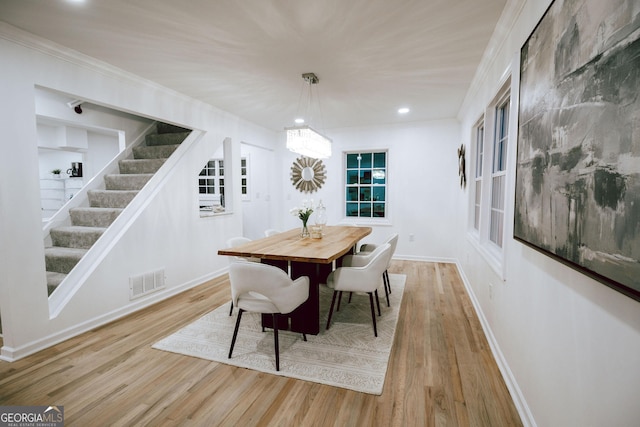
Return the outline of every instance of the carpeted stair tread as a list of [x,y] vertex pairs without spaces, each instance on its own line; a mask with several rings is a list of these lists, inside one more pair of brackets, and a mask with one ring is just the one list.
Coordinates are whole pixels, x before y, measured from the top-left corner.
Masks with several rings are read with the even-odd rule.
[[70,208],[71,223],[77,226],[100,227],[108,227],[117,217],[122,212],[123,208],[111,208],[89,207]]
[[162,122],[158,122],[156,126],[156,129],[157,133],[161,134],[166,133],[180,133],[187,132],[188,134],[192,130],[175,125],[174,125]]
[[149,146],[172,145],[179,144],[185,140],[188,136],[190,132],[182,132],[178,133],[168,133],[152,134],[146,135],[145,140],[145,145]]
[[87,193],[89,201],[90,207],[120,208],[125,208],[138,193],[138,190],[89,190]]
[[69,273],[78,262],[86,253],[88,249],[57,247],[53,247],[45,248],[45,253],[46,271],[51,272],[65,273],[65,274]]
[[47,271],[46,274],[47,283],[48,295],[52,295],[51,294],[55,289],[64,279],[67,275],[63,273],[54,272],[50,271]]
[[119,169],[121,174],[137,174],[154,173],[165,163],[166,159],[124,159],[119,161]]
[[141,190],[147,182],[153,177],[153,174],[110,174],[104,176],[105,182],[106,190]]
[[107,228],[99,227],[75,226],[65,226],[53,228],[50,233],[52,240],[53,246],[58,247],[79,248],[88,249],[93,245],[104,232]]
[[167,159],[181,144],[172,144],[170,145],[147,146],[143,145],[135,147],[132,149],[134,159],[157,159],[162,158]]

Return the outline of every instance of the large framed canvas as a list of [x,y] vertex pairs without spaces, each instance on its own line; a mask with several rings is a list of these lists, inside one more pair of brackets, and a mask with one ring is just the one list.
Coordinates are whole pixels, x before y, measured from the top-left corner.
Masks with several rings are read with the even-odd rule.
[[516,239],[570,266],[635,299],[640,301],[640,10],[636,0],[554,0],[522,48],[520,56],[520,79],[514,233]]

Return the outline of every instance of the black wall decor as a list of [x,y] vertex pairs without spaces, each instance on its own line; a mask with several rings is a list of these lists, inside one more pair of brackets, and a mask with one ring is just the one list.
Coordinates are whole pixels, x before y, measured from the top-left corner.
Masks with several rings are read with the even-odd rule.
[[461,144],[457,151],[458,155],[458,164],[459,168],[460,184],[461,188],[466,188],[466,152],[464,144]]
[[514,238],[563,262],[631,297],[640,300],[640,44],[640,17],[637,0],[554,0],[521,50],[520,67],[519,125],[516,182]]

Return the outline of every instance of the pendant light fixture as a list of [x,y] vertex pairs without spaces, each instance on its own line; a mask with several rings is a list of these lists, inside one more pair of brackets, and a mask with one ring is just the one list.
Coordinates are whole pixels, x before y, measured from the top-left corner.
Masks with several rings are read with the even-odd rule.
[[[286,127],[286,147],[291,151],[309,157],[319,159],[331,157],[331,152],[332,140],[313,129],[309,124],[299,124],[298,126]],[[311,123],[312,118],[312,112],[314,99],[313,94],[313,87],[319,83],[318,77],[313,73],[303,73],[302,77],[308,89],[308,93],[304,116],[296,118],[296,123]],[[303,87],[298,108],[298,114],[300,114],[300,109],[305,87]],[[321,114],[319,98],[316,93],[316,101],[319,114]]]

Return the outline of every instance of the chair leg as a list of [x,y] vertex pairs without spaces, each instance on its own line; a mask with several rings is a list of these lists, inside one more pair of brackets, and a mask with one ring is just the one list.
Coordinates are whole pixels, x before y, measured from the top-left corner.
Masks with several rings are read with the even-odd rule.
[[373,294],[372,292],[369,292],[370,305],[374,332],[375,337],[377,337],[377,331],[376,318],[374,305]]
[[331,303],[326,326],[326,330],[328,330],[329,329],[333,311],[335,302],[336,301],[336,297],[339,291],[336,291],[334,290]]
[[391,294],[390,280],[389,277],[388,270],[385,270],[384,272],[384,276],[386,279],[386,284],[388,291],[389,294]]
[[242,314],[244,310],[240,309],[238,313],[238,314],[234,331],[231,344],[228,358],[230,359],[232,356],[232,354],[236,340],[242,315]]
[[278,330],[278,325],[277,323],[276,314],[273,314],[273,320],[274,328],[273,326],[274,334],[274,343],[275,351],[276,367],[276,371],[279,371],[279,351]]
[[385,293],[386,300],[387,302],[387,306],[390,307],[390,299],[389,301],[390,288],[388,276],[385,270],[385,273],[383,273],[383,278]]
[[339,311],[341,303],[341,301],[343,293],[342,291],[339,291],[338,299],[336,308],[336,312]]
[[306,343],[307,339],[306,334],[305,333],[301,334],[303,335],[303,339]]
[[229,316],[232,316],[233,308],[234,307],[233,300],[230,303],[230,307]]
[[374,293],[375,293],[375,297],[378,311],[378,315],[381,316],[381,312],[379,300],[377,288]]
[[353,292],[350,292],[349,294],[349,298],[348,303],[351,303],[352,298],[353,294]]

